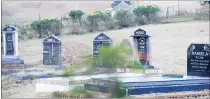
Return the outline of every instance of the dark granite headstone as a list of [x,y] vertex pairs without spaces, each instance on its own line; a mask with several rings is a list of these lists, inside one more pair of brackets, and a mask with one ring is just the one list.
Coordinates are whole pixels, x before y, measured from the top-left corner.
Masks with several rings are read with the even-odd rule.
[[13,34],[11,33],[7,33],[5,34],[6,38],[5,36],[6,40],[6,55],[14,55],[14,46],[13,41],[14,43],[13,39],[14,41],[13,36]]
[[149,38],[150,36],[146,34],[146,31],[141,29],[137,29],[131,37],[133,37],[135,47],[138,53],[138,57],[141,64],[148,67],[149,68],[153,68],[153,66],[151,66],[150,61],[151,61],[149,55],[150,57],[150,50],[149,46],[150,48],[150,43]]
[[58,37],[52,36],[47,37],[45,40],[44,38],[43,45],[43,65],[57,65],[61,66],[61,59],[62,61],[61,56],[61,43],[60,39],[56,38]]
[[93,41],[93,56],[98,56],[99,54],[99,50],[100,48],[112,46],[112,39],[108,37],[108,36],[103,33],[100,34],[96,37],[95,38]]
[[210,60],[210,44],[191,44],[188,49],[187,52],[187,75],[195,76],[199,76],[210,77],[210,62],[209,64]]

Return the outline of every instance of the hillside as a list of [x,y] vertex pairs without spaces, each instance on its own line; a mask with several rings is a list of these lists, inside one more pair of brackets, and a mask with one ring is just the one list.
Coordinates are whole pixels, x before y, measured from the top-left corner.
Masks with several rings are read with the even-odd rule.
[[[169,71],[173,70],[182,73],[186,73],[186,64],[187,50],[188,46],[192,43],[209,43],[209,22],[202,22],[195,21],[191,22],[173,23],[169,24],[149,25],[139,26],[141,27],[128,28],[119,30],[105,31],[105,35],[106,34],[113,39],[114,44],[120,43],[123,39],[129,39],[129,40],[133,47],[133,41],[131,37],[130,37],[136,29],[141,28],[147,31],[150,36],[151,34],[152,59],[152,63],[155,67],[159,67],[164,70]],[[62,41],[63,45],[63,49],[62,54],[64,58],[71,57],[70,61],[77,61],[88,55],[92,55],[92,42],[95,36],[96,36],[100,33],[99,32],[95,33],[82,35],[77,35],[75,36],[71,35],[67,35],[60,37]],[[30,64],[41,63],[42,59],[42,40],[44,39],[35,39],[31,40],[21,41],[19,43],[19,50],[21,58],[23,58],[26,64]],[[65,64],[64,61],[63,64]],[[71,65],[66,65],[69,66]]]
[[[75,9],[84,11],[86,13],[97,10],[105,10],[109,8],[111,8],[111,3],[114,1],[93,1],[89,0],[91,1],[2,1],[2,24],[6,24],[7,23],[12,24],[17,23],[17,24],[22,22],[25,23],[30,23],[30,21],[37,20],[39,19],[39,13],[41,17],[42,18],[49,18],[56,17],[60,18],[62,14],[62,16],[67,16],[68,12]],[[142,5],[154,4],[159,6],[161,9],[160,15],[165,17],[167,6],[171,7],[169,10],[169,14],[174,14],[177,12],[178,8],[178,2],[176,1],[135,1],[134,4],[135,6]],[[193,12],[198,8],[200,8],[200,5],[198,1],[179,1],[179,7],[180,11],[184,11]]]

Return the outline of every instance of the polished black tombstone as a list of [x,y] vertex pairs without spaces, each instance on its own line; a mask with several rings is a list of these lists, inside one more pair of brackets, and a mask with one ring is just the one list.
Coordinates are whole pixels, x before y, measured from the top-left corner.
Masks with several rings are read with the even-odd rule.
[[94,38],[93,43],[93,56],[98,56],[99,54],[99,50],[100,48],[112,46],[112,39],[108,37],[108,36],[103,33],[100,34],[96,37]]
[[45,39],[44,38],[43,45],[43,65],[52,65],[59,66],[60,69],[62,69],[62,65],[61,60],[62,62],[62,56],[61,54],[62,50],[62,46],[61,46],[62,44],[60,39],[55,36],[51,35],[53,36],[50,36]]
[[210,62],[209,64],[210,60],[210,44],[192,44],[188,47],[187,54],[187,75],[193,76],[197,76],[210,77]]
[[146,34],[146,31],[141,29],[137,29],[131,37],[133,37],[134,45],[137,51],[138,57],[140,63],[147,68],[153,68],[155,67],[151,66],[150,53],[150,36]]

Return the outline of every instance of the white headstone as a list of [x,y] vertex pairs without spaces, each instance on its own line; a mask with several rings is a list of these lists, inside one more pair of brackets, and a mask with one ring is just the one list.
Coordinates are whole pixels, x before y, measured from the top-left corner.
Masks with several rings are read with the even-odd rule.
[[3,57],[6,58],[19,58],[18,47],[18,31],[17,27],[16,27],[9,25],[7,26],[3,29],[3,40],[4,52]]

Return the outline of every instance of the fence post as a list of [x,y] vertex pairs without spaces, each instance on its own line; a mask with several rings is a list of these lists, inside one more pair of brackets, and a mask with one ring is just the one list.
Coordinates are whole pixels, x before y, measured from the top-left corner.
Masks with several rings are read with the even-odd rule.
[[59,36],[61,34],[62,28],[62,15],[61,13],[61,18],[60,27],[60,31]]
[[42,37],[41,30],[41,18],[39,13],[39,20],[40,23],[39,26],[40,24],[39,29],[40,39]]
[[168,17],[169,11],[168,13],[169,9],[169,6],[167,6],[166,15],[166,20]]
[[179,6],[179,0],[178,2],[178,16],[180,16],[180,12],[179,9],[180,11]]

